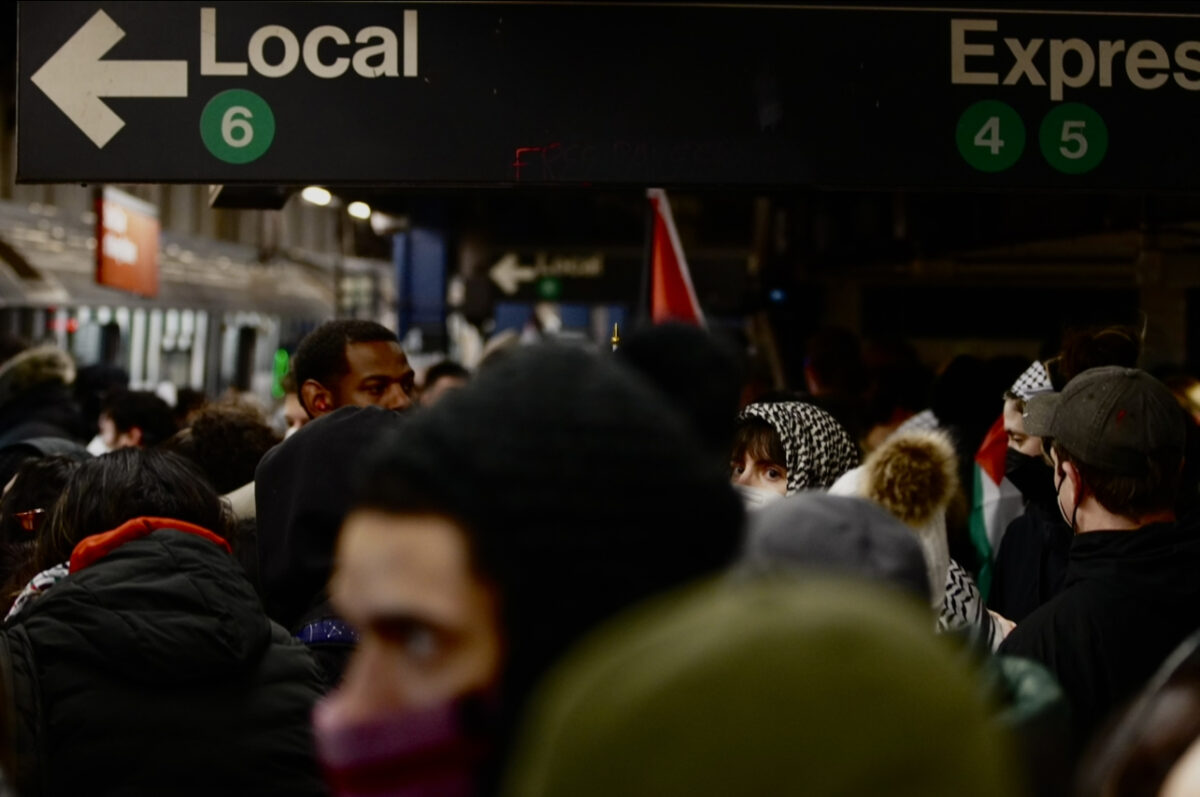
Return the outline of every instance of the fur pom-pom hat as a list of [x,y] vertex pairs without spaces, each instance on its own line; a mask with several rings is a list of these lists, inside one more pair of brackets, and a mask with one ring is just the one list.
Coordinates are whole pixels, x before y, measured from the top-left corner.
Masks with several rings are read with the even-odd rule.
[[830,493],[865,497],[881,505],[915,531],[923,549],[929,571],[931,592],[939,603],[944,592],[950,560],[946,532],[946,511],[958,488],[957,460],[953,445],[945,434],[937,431],[914,431],[894,436],[868,456],[863,465],[847,473],[830,488]]
[[74,361],[68,353],[51,344],[31,348],[19,353],[0,365],[0,407],[29,390],[46,383],[58,383],[68,386],[74,383],[76,372]]
[[924,526],[940,511],[944,513],[958,487],[957,460],[953,445],[945,434],[934,431],[918,431],[895,437],[872,453],[862,465],[865,472],[864,495],[882,505],[907,524],[916,528]]

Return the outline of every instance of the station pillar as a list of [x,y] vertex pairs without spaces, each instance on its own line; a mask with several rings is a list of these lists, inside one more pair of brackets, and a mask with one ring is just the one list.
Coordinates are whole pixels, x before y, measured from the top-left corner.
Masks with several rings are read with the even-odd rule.
[[416,348],[418,352],[444,351],[446,347],[446,282],[448,250],[445,231],[433,228],[415,227],[395,234],[393,240],[393,256],[396,269],[397,309],[397,333],[409,348]]

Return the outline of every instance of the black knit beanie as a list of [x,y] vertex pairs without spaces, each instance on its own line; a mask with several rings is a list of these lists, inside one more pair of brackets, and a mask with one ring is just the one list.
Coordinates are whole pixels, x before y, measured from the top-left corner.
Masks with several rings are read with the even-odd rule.
[[663,393],[684,419],[689,421],[700,441],[723,466],[728,462],[744,375],[737,351],[726,341],[705,330],[690,325],[670,323],[650,326],[635,331],[622,342],[616,354],[616,361],[632,367]]
[[517,351],[409,422],[377,446],[367,461],[356,506],[400,513],[436,511],[457,519],[466,530],[479,572],[498,587],[507,651],[501,694],[507,713],[517,708],[534,681],[567,646],[598,623],[641,599],[727,566],[738,550],[743,509],[722,468],[704,455],[684,421],[675,416],[655,390],[606,359],[567,347],[537,346]]

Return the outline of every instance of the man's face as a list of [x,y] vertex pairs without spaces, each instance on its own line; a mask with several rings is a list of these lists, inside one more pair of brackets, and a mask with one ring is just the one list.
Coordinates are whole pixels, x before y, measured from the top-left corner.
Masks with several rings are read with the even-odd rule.
[[1028,456],[1040,456],[1042,452],[1042,438],[1029,435],[1026,432],[1019,402],[1008,398],[1004,403],[1003,415],[1004,427],[1008,441],[1008,447]]
[[392,341],[349,343],[345,350],[348,372],[334,385],[329,386],[335,403],[334,409],[343,406],[376,406],[393,410],[403,410],[411,407],[414,388],[415,374],[399,344]]
[[435,706],[494,686],[500,669],[501,646],[494,591],[474,574],[464,533],[452,519],[431,515],[399,515],[373,510],[358,510],[347,516],[340,535],[329,589],[334,607],[360,633],[360,642],[349,663],[341,686],[331,699],[331,706],[345,721],[356,722],[387,714]]
[[[1068,467],[1061,462],[1056,451],[1052,449],[1050,453],[1050,459],[1053,470],[1054,484],[1061,511],[1067,508],[1076,506],[1076,496],[1077,484],[1067,471]],[[1070,525],[1070,518],[1063,519]]]
[[456,376],[445,376],[435,381],[433,385],[427,387],[422,392],[420,398],[420,402],[422,406],[431,406],[448,392],[455,389],[463,387],[467,384],[467,380]]
[[1160,793],[1160,797],[1187,797],[1193,795],[1200,794],[1200,739],[1194,741],[1184,754],[1178,759],[1173,767],[1169,772]]
[[310,420],[299,400],[298,394],[294,393],[286,393],[284,401],[284,415],[287,427],[286,432],[289,436],[298,430]]
[[134,429],[123,432],[119,431],[111,417],[103,413],[99,418],[99,430],[101,439],[106,448],[111,451],[121,448],[139,446],[141,436],[140,429]]

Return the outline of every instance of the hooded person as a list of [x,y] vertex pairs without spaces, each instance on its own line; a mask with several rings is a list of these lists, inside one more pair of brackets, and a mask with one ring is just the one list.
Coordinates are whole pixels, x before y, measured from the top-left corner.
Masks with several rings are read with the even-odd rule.
[[341,529],[330,588],[335,608],[363,634],[341,685],[314,713],[318,745],[333,791],[341,795],[470,795],[491,793],[513,728],[533,684],[572,643],[608,617],[650,596],[718,570],[732,562],[740,540],[742,507],[718,464],[706,457],[687,426],[651,387],[610,360],[565,347],[541,345],[515,350],[480,372],[472,382],[419,413],[377,446],[364,466],[358,496]]
[[[31,438],[55,437],[81,442],[90,437],[91,431],[84,428],[79,409],[72,396],[71,387],[75,377],[75,365],[69,354],[54,346],[36,346],[15,355],[0,365],[0,449]],[[12,473],[16,469],[6,465],[0,455],[0,469]]]
[[1007,736],[991,718],[977,681],[950,644],[932,638],[927,612],[874,585],[814,575],[804,580],[720,581],[689,590],[627,615],[591,637],[544,681],[521,733],[506,781],[506,797],[628,797],[762,795],[821,797],[920,797],[969,794],[978,797],[1001,797],[1018,794]]
[[797,570],[829,572],[889,584],[925,603],[931,601],[930,584],[925,557],[917,540],[907,526],[877,504],[861,498],[810,491],[776,502],[750,517],[745,546],[736,571],[739,576],[756,577]]
[[735,350],[710,332],[688,324],[666,323],[639,329],[622,341],[614,358],[639,372],[664,394],[689,422],[704,447],[722,464],[730,448],[743,380],[743,369]]
[[731,459],[731,479],[750,508],[760,507],[780,497],[811,489],[828,489],[842,474],[859,464],[859,449],[845,429],[827,412],[811,404],[798,401],[785,401],[773,403],[754,403],[744,408],[738,417]]
[[374,442],[403,423],[404,415],[377,407],[346,406],[306,424],[283,443],[267,452],[257,466],[254,483],[257,523],[256,562],[247,563],[247,570],[255,569],[266,613],[310,646],[325,672],[329,686],[337,682],[357,635],[329,608],[327,587],[338,529],[351,501],[354,467]]
[[[913,529],[876,502],[862,497],[808,492],[779,501],[750,517],[746,547],[735,573],[740,577],[762,578],[787,573],[797,580],[811,579],[816,574],[849,576],[891,586],[927,607],[931,602],[931,586],[924,552]],[[1061,740],[1067,735],[1066,703],[1052,675],[1034,662],[986,656],[979,658],[979,677],[996,704],[998,722],[1012,731],[1020,770],[1035,795],[1062,795],[1070,775],[1064,770]],[[934,615],[927,613],[927,628]]]
[[943,432],[909,432],[894,436],[869,455],[863,465],[847,473],[829,490],[836,495],[857,495],[874,501],[908,526],[918,541],[925,557],[933,606],[938,612],[938,629],[943,632],[966,630],[993,650],[1003,638],[1001,623],[989,615],[971,576],[950,557],[946,527],[946,512],[957,489],[957,461],[953,445]]

